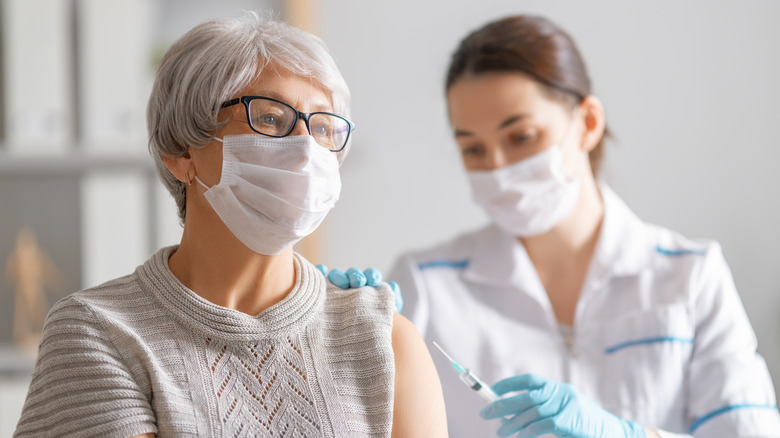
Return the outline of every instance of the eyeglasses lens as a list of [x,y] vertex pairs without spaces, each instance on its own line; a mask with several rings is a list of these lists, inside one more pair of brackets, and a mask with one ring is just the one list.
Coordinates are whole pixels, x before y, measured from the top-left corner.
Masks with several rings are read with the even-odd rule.
[[[283,136],[290,132],[294,125],[298,121],[294,110],[285,104],[265,99],[252,99],[249,104],[250,123],[254,130],[260,133],[273,136]],[[350,131],[348,122],[340,117],[323,113],[313,113],[309,119],[308,123],[311,134],[317,143],[331,150],[339,150],[345,145]]]
[[252,99],[249,105],[250,123],[255,130],[263,134],[275,136],[281,136],[285,135],[296,121],[295,113],[293,109],[283,104],[269,100],[261,99]]
[[332,150],[340,149],[345,145],[349,131],[349,127],[346,121],[339,117],[327,114],[319,113],[314,113],[309,120],[309,126],[311,134],[318,144]]

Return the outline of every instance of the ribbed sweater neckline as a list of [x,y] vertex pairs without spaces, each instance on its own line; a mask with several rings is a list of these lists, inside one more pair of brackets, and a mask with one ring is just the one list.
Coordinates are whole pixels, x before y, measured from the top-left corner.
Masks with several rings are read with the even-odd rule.
[[326,285],[323,276],[316,268],[298,254],[294,254],[294,261],[296,269],[296,281],[292,291],[281,301],[255,316],[217,305],[201,297],[181,283],[169,269],[168,259],[177,246],[170,246],[159,250],[145,263],[136,270],[143,286],[173,318],[196,333],[201,333],[209,338],[238,343],[255,342],[262,339],[277,338],[294,334],[304,329],[324,302]]

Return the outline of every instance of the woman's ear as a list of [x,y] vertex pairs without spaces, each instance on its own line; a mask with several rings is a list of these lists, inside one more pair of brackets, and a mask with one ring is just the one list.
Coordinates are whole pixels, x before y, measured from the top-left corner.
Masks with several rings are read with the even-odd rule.
[[585,129],[583,133],[583,140],[582,144],[586,152],[592,151],[603,137],[606,127],[605,112],[602,104],[596,96],[592,95],[587,95],[579,105],[582,111]]
[[186,184],[189,184],[194,175],[190,175],[192,167],[192,158],[188,152],[180,156],[172,157],[163,156],[162,159],[169,171],[180,181]]

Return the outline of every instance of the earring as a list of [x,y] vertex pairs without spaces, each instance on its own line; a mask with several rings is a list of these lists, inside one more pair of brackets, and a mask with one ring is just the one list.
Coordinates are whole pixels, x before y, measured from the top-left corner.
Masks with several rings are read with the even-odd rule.
[[187,185],[189,186],[191,185],[191,181],[190,181],[188,173],[185,173],[185,176],[187,181]]

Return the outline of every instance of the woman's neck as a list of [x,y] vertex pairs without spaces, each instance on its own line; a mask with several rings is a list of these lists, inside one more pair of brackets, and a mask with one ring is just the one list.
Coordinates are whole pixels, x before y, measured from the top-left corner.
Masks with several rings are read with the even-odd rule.
[[189,208],[180,245],[169,259],[169,266],[174,276],[186,286],[201,297],[215,304],[243,312],[250,315],[257,315],[286,297],[295,285],[295,270],[292,247],[277,255],[264,255],[253,252],[237,239],[211,209],[197,209],[201,214],[194,214]]
[[570,215],[550,231],[542,235],[521,239],[536,270],[540,280],[546,291],[558,321],[570,325],[574,323],[576,307],[599,237],[604,214],[603,202],[595,180],[590,176],[582,178],[580,196],[576,206]]

